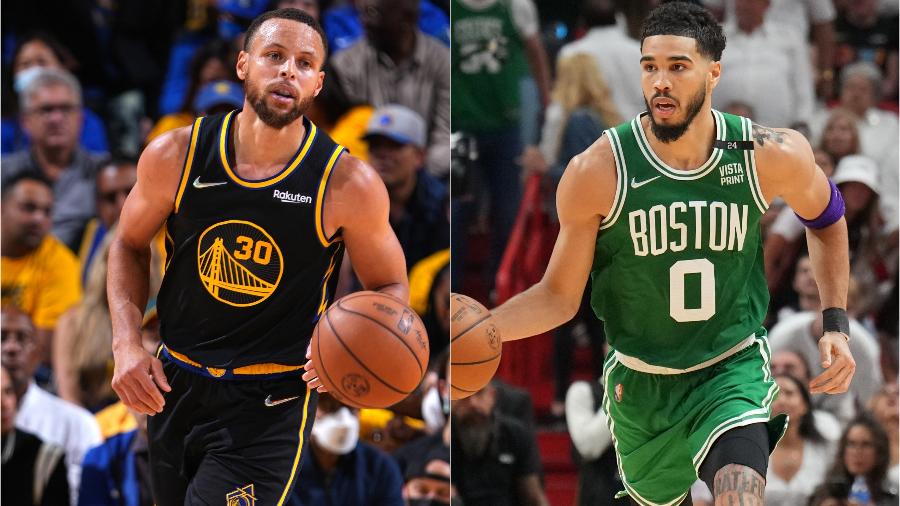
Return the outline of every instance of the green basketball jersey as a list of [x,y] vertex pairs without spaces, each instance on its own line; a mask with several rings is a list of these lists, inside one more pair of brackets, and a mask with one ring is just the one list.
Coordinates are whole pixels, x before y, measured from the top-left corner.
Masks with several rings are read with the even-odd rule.
[[711,156],[701,167],[691,170],[675,170],[664,163],[651,149],[638,118],[605,131],[615,154],[617,185],[613,206],[600,225],[594,258],[591,304],[598,318],[603,320],[610,345],[619,352],[657,366],[684,370],[721,354],[760,330],[767,309],[769,297],[764,274],[760,220],[767,207],[756,175],[750,119],[713,111],[717,138]]
[[463,2],[455,0],[451,3],[452,32],[451,41],[451,120],[454,130],[477,132],[496,130],[514,125],[519,121],[520,95],[519,90],[520,82],[527,72],[522,39],[515,27],[509,0],[497,0],[485,8],[472,9]]

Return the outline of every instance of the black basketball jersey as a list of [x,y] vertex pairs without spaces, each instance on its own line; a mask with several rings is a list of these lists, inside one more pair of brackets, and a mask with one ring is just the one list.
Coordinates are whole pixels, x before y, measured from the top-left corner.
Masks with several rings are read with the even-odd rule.
[[344,249],[338,236],[325,237],[322,212],[325,192],[329,177],[344,149],[304,117],[306,132],[293,159],[279,172],[266,180],[252,181],[241,179],[234,170],[234,161],[228,145],[236,112],[195,119],[175,206],[166,223],[166,269],[157,301],[162,339],[166,347],[206,367],[233,368],[264,363],[300,365],[306,362],[305,354],[314,325],[332,300]]

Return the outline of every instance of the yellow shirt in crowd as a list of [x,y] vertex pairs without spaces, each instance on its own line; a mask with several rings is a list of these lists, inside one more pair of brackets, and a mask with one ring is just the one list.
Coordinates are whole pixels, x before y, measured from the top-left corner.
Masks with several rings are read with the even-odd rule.
[[48,235],[34,252],[19,258],[2,256],[0,263],[0,285],[2,285],[2,302],[4,306],[11,304],[16,306],[31,317],[36,328],[54,328],[60,315],[81,300],[82,294],[78,261],[73,253],[55,237]]

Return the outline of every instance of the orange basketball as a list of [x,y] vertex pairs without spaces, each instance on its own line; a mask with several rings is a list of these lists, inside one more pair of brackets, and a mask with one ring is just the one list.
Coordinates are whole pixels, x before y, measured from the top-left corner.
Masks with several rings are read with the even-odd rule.
[[451,327],[451,400],[457,400],[470,396],[486,386],[495,373],[501,359],[502,343],[499,331],[492,321],[491,313],[481,304],[468,296],[453,293],[451,297],[450,307]]
[[313,333],[311,344],[311,359],[321,382],[334,397],[344,404],[362,408],[384,408],[397,403],[416,390],[427,369],[429,353],[429,341],[423,324],[417,314],[400,300],[387,294],[362,290],[337,300],[320,318]]

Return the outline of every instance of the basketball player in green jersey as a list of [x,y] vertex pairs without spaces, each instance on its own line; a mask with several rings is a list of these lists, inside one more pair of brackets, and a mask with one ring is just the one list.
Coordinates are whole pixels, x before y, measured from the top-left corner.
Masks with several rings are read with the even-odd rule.
[[[388,221],[389,199],[382,181],[372,168],[353,157],[303,115],[322,87],[327,47],[322,29],[310,15],[295,9],[280,9],[262,14],[250,26],[235,69],[247,92],[243,109],[197,119],[192,127],[175,130],[151,142],[138,161],[138,181],[126,201],[109,257],[109,304],[112,317],[115,370],[113,388],[128,407],[148,416],[148,436],[154,501],[161,506],[192,504],[283,505],[291,492],[314,419],[317,389],[301,380],[312,330],[334,295],[337,271],[345,248],[352,256],[355,270],[364,287],[409,300],[404,255]],[[163,225],[166,231],[167,265],[157,304],[163,342],[155,357],[142,349],[139,329],[148,291],[149,242]]]
[[711,109],[711,94],[723,71],[719,60],[726,43],[720,27],[705,9],[678,1],[657,7],[644,22],[641,44],[642,87],[649,111],[611,130],[571,161],[558,188],[557,203],[561,228],[546,274],[538,283],[491,312],[505,342],[543,333],[572,318],[578,308],[587,276],[591,274],[593,310],[604,322],[611,349],[604,368],[605,408],[625,491],[636,505],[690,504],[689,488],[699,475],[713,491],[716,505],[763,505],[767,458],[786,427],[785,416],[771,417],[771,405],[778,392],[769,370],[769,348],[762,323],[768,306],[759,221],[770,202],[781,197],[807,225],[809,250],[825,311],[825,331],[819,343],[824,373],[810,382],[811,392],[845,393],[856,367],[847,344],[846,296],[848,280],[848,243],[841,196],[815,164],[809,143],[795,131],[761,126]]

